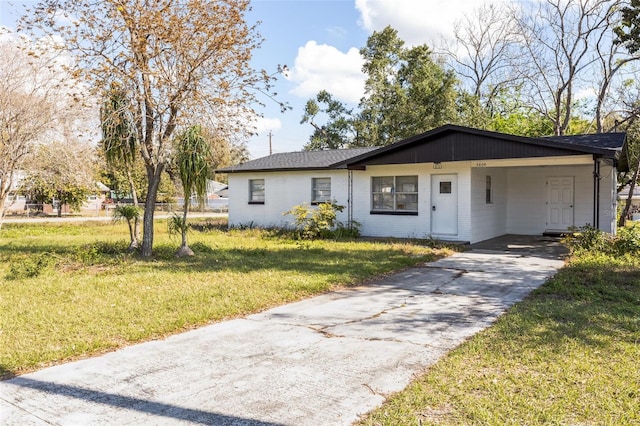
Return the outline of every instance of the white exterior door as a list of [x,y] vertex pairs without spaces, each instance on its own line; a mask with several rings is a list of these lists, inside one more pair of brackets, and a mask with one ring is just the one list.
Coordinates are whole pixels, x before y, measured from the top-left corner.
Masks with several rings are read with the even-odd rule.
[[546,222],[547,230],[567,230],[574,225],[574,177],[555,177],[547,179],[547,220]]
[[431,175],[431,234],[436,235],[457,235],[458,231],[458,204],[457,181],[457,175],[454,174],[450,175]]

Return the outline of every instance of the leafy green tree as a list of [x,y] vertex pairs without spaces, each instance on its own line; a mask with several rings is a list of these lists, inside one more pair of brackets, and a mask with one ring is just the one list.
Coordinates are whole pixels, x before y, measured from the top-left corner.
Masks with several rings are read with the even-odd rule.
[[[407,48],[395,29],[389,26],[379,32],[374,32],[359,53],[364,59],[363,72],[368,76],[365,85],[365,94],[355,112],[336,100],[326,91],[319,92],[316,98],[308,101],[301,123],[309,122],[315,129],[306,149],[327,149],[360,146],[383,146],[447,123],[459,121],[461,108],[469,105],[456,89],[457,82],[453,71],[448,71],[432,57],[431,50],[425,45]],[[327,124],[318,125],[315,120],[319,115],[327,115]],[[463,100],[463,104],[457,104],[458,100]]]
[[[324,89],[317,94],[315,99],[308,100],[305,106],[304,113],[301,124],[308,123],[312,125],[314,129],[309,142],[305,145],[305,149],[309,150],[326,149],[336,149],[345,148],[356,143],[356,135],[354,125],[353,111],[347,108],[345,104],[333,98],[331,94]],[[319,114],[324,115],[328,117],[328,122],[322,125],[316,123],[316,119]],[[324,108],[320,107],[324,104]]]
[[95,184],[93,180],[93,161],[89,148],[78,143],[68,142],[52,142],[38,147],[34,160],[38,167],[31,167],[25,178],[24,187],[31,199],[39,203],[57,203],[57,214],[61,217],[63,205],[67,205],[74,210],[79,210],[89,195],[96,192]]
[[640,51],[640,0],[631,0],[629,4],[621,9],[622,19],[619,25],[614,30],[617,38],[617,42],[623,44],[629,53],[634,54]]
[[207,192],[207,179],[210,173],[210,165],[212,158],[211,146],[209,141],[204,136],[201,126],[192,126],[178,137],[176,161],[183,190],[184,198],[182,220],[174,220],[180,230],[182,238],[181,246],[176,254],[179,257],[194,255],[193,251],[187,246],[187,232],[188,228],[187,219],[190,203],[191,195],[195,194],[197,200],[200,205],[205,203]]

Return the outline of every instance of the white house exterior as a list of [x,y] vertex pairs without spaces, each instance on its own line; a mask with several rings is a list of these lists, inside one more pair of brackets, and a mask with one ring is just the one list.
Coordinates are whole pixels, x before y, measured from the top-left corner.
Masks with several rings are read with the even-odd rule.
[[626,169],[622,154],[625,137],[623,133],[550,138],[526,138],[456,126],[445,126],[383,148],[287,153],[262,158],[222,170],[229,174],[229,226],[248,225],[271,227],[290,226],[294,218],[282,214],[295,205],[330,199],[346,207],[338,219],[343,222],[358,221],[363,236],[420,238],[431,237],[446,240],[473,243],[506,234],[536,235],[565,232],[572,228],[590,224],[610,233],[615,232],[616,210],[616,169]]

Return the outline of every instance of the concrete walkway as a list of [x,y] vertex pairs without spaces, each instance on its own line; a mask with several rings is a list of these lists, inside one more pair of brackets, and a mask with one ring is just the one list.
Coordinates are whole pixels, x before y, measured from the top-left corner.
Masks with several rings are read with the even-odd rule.
[[220,323],[157,341],[140,344],[98,357],[49,368],[0,383],[0,425],[153,425],[170,424],[247,425],[348,425],[383,402],[389,393],[401,390],[419,373],[461,342],[489,325],[508,308],[553,275],[564,262],[549,255],[537,256],[534,249],[524,254],[482,247],[380,279],[365,287],[326,294],[240,319]]

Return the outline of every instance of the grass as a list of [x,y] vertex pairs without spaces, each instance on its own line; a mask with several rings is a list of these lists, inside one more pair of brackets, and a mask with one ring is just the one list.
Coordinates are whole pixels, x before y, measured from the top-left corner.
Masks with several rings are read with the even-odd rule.
[[640,423],[640,256],[613,256],[583,253],[572,258],[571,262],[552,279],[500,318],[494,326],[475,336],[432,367],[405,390],[391,397],[384,406],[368,415],[361,425],[548,425],[627,425]]
[[240,316],[343,286],[356,285],[373,277],[443,256],[448,252],[406,242],[327,241],[301,242],[275,232],[252,229],[227,231],[224,223],[201,220],[189,237],[190,245],[197,255],[192,258],[175,259],[174,254],[180,242],[168,238],[166,222],[159,220],[156,230],[153,260],[142,260],[127,253],[128,231],[125,224],[97,223],[65,224],[5,224],[0,232],[0,377],[6,378],[64,361],[112,350],[131,343],[154,339],[211,322]]

